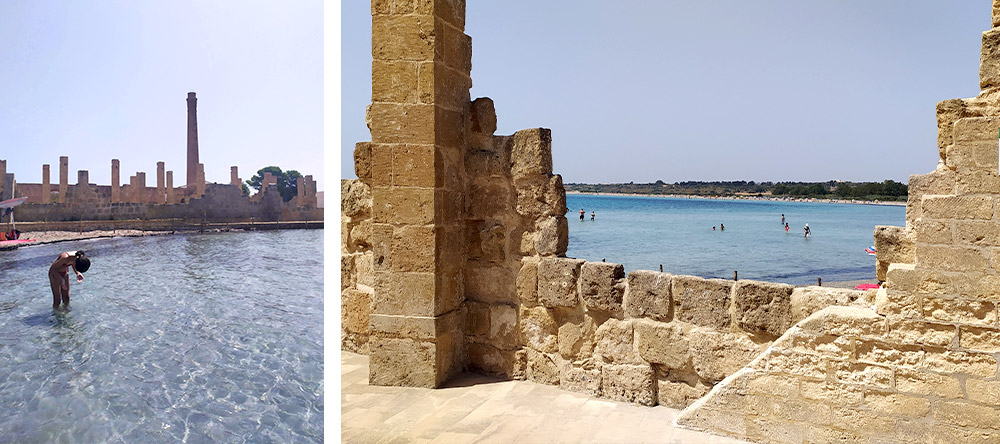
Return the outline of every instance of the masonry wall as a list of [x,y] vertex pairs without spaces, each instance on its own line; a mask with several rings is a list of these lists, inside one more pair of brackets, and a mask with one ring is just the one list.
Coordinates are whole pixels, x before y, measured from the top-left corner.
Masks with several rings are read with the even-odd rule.
[[1000,367],[1000,324],[997,311],[1000,298],[1000,219],[997,214],[1000,191],[997,134],[1000,116],[1000,2],[994,1],[993,29],[983,34],[980,82],[983,92],[976,98],[944,101],[937,105],[940,162],[932,173],[911,176],[906,227],[878,227],[876,231],[879,271],[887,282],[878,292],[875,307],[827,307],[785,332],[764,354],[720,384],[679,416],[678,424],[760,442],[789,443],[820,442],[887,442],[1000,443]]

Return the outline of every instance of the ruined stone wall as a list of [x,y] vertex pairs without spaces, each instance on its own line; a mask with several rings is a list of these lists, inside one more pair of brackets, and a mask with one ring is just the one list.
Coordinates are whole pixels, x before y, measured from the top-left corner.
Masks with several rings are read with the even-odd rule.
[[[814,314],[787,331],[759,358],[721,383],[678,417],[679,424],[761,442],[790,443],[817,442],[927,442],[1000,443],[1000,384],[997,361],[1000,356],[1000,324],[997,313],[1000,296],[1000,218],[996,217],[1000,193],[997,138],[1000,116],[1000,27],[984,32],[980,81],[983,92],[976,98],[943,101],[937,105],[940,162],[932,173],[911,176],[906,227],[878,227],[876,232],[879,266],[886,280],[872,308],[831,307]],[[1000,1],[994,1],[994,26],[1000,25]]]
[[15,215],[17,221],[61,221],[139,219],[168,219],[177,218],[213,221],[246,220],[253,218],[266,221],[291,220],[323,220],[322,209],[299,207],[290,202],[283,202],[277,192],[268,192],[264,199],[254,202],[243,196],[240,189],[234,186],[209,184],[202,198],[190,199],[187,204],[113,203],[109,202],[105,195],[110,195],[110,189],[92,186],[86,187],[69,186],[67,203],[43,204],[26,203],[17,207]]

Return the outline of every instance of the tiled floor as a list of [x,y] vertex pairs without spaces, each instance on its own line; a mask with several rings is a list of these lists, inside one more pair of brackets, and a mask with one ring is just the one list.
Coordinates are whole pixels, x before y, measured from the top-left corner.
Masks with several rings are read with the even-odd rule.
[[342,441],[348,443],[651,443],[737,444],[741,441],[673,427],[673,420],[679,411],[664,407],[648,407],[591,398],[551,386],[521,381],[502,381],[474,374],[463,374],[443,388],[433,389],[368,386],[368,356],[342,352],[341,363],[341,411]]

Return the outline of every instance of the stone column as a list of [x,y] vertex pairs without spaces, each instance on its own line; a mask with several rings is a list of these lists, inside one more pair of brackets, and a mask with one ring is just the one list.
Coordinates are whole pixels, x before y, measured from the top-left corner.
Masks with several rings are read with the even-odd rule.
[[197,120],[197,100],[195,92],[189,92],[187,98],[187,175],[186,179],[188,188],[192,188],[198,181],[199,150],[198,143]]
[[296,180],[297,189],[296,204],[299,207],[304,206],[305,202],[305,182],[303,177],[298,177]]
[[465,0],[425,0],[408,8],[392,7],[386,1],[372,0],[372,102],[365,117],[372,134],[373,226],[375,281],[370,342],[370,383],[374,385],[395,385],[437,387],[464,366],[464,338],[461,329],[465,254],[464,231],[464,126],[469,100],[471,57],[471,39],[464,34]]
[[121,202],[120,172],[120,163],[118,159],[112,159],[111,171],[110,202],[115,203]]
[[85,187],[89,185],[89,170],[78,170],[78,178],[77,187]]
[[269,186],[276,183],[276,178],[273,174],[269,172],[265,172],[262,179],[261,184],[261,192],[266,191]]
[[159,204],[164,203],[165,199],[165,163],[161,161],[157,163],[157,191],[156,198],[154,203]]
[[38,203],[48,204],[51,199],[50,192],[51,194],[50,179],[50,164],[42,164],[42,177],[41,200],[42,201]]
[[61,156],[60,158],[59,197],[58,199],[59,203],[64,203],[66,200],[66,196],[68,188],[68,156]]
[[166,171],[165,175],[166,185],[166,203],[171,204],[176,203],[174,192],[173,181],[173,171]]
[[241,185],[241,181],[238,175],[238,167],[236,166],[231,166],[231,184],[234,185],[239,186]]
[[0,196],[3,196],[6,190],[4,186],[4,180],[6,173],[6,160],[0,160]]
[[203,196],[205,191],[205,181],[204,164],[198,164],[197,175],[198,179],[196,187],[197,195],[199,198]]
[[0,192],[0,201],[5,200],[13,199],[15,196],[15,175],[12,173],[5,173],[2,177],[3,179],[0,184],[0,187],[2,187],[2,192]]
[[137,172],[135,176],[135,186],[133,192],[133,202],[146,203],[148,201],[146,193],[146,176],[145,172]]

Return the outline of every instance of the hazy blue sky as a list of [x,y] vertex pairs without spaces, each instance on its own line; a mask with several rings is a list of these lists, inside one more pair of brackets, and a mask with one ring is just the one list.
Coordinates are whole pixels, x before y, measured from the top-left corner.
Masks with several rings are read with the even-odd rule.
[[323,147],[323,3],[319,0],[269,1],[202,1],[198,0],[98,1],[4,0],[0,2],[0,81],[3,103],[0,107],[0,159],[6,159],[8,172],[14,172],[19,182],[41,182],[41,164],[51,164],[51,181],[58,184],[58,157],[69,155],[70,183],[76,183],[76,170],[89,169],[91,183],[110,184],[110,159],[120,158],[122,184],[137,171],[146,171],[147,186],[156,186],[156,161],[163,161],[174,174],[175,187],[186,183],[186,94],[197,91],[201,161],[208,181],[229,183],[230,166],[237,165],[244,180],[264,166],[275,165],[315,176],[319,190],[325,190],[322,165]]
[[[499,135],[537,126],[552,128],[554,168],[568,182],[600,182],[714,180],[908,180],[908,175],[933,171],[937,162],[935,104],[946,99],[976,96],[981,33],[990,27],[990,1],[887,0],[819,1],[589,1],[469,0],[466,29],[473,42],[472,97],[490,96],[497,106]],[[370,12],[367,0],[342,3],[342,178],[353,178],[353,143],[371,139],[364,122],[364,107],[370,103]]]

